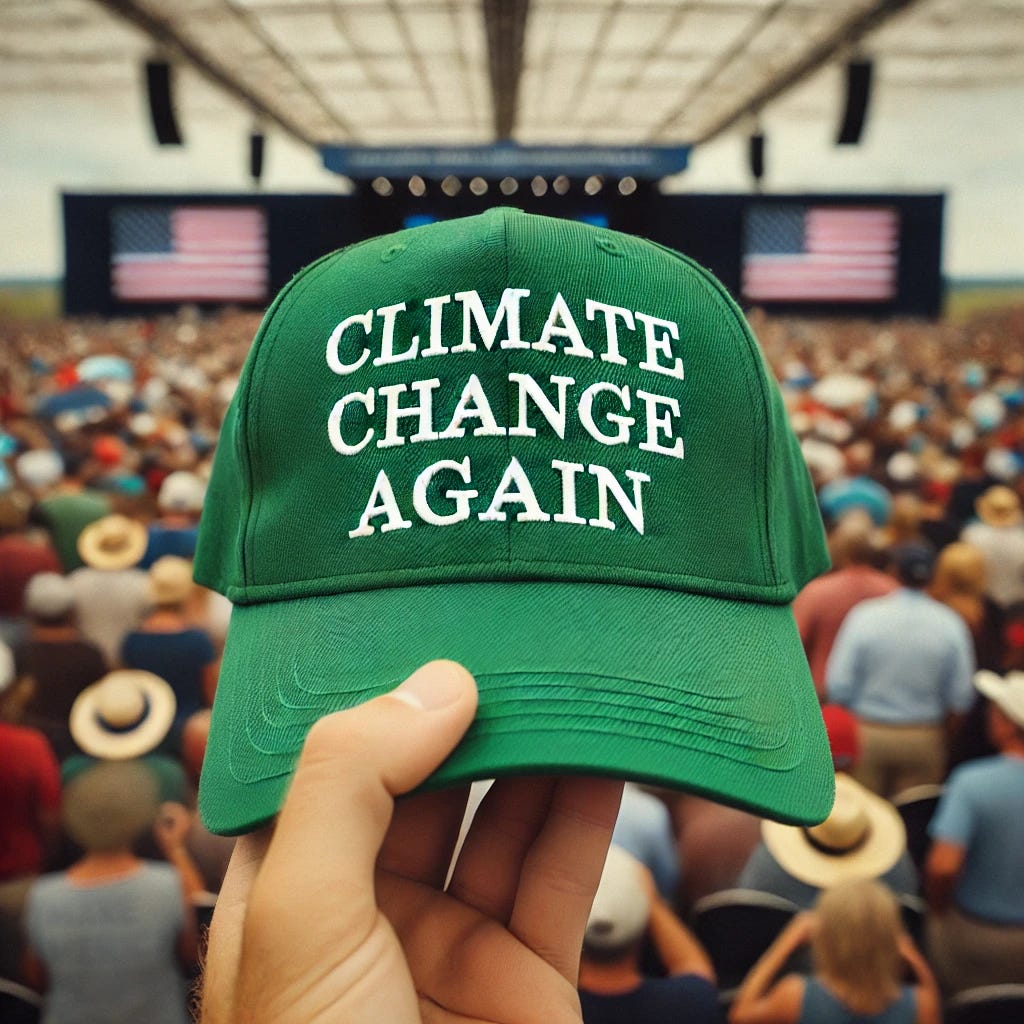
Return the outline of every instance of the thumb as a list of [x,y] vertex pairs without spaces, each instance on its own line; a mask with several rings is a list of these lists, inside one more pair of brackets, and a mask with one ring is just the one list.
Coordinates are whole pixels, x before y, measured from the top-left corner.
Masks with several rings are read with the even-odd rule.
[[450,754],[474,718],[478,694],[472,677],[462,666],[450,661],[435,661],[423,666],[392,692],[354,708],[322,718],[310,729],[264,864],[265,873],[276,875],[278,867],[293,886],[303,876],[302,886],[327,886],[353,900],[352,909],[373,910],[373,867],[391,819],[394,797],[415,788]]

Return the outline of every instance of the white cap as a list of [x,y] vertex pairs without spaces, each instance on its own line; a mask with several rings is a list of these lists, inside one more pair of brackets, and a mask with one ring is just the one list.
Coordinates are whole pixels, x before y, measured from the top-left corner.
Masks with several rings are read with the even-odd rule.
[[162,481],[157,500],[158,506],[164,511],[191,512],[201,511],[205,496],[206,486],[202,479],[192,472],[180,470],[171,473]]
[[24,452],[15,460],[15,470],[19,478],[28,486],[39,488],[50,486],[60,480],[64,474],[64,465],[61,456],[53,449],[37,449]]
[[983,669],[975,674],[974,681],[976,688],[986,697],[996,704],[1005,715],[1019,727],[1024,728],[1024,672],[1018,671],[1008,672],[1005,677]]
[[601,879],[594,900],[588,921],[584,939],[585,945],[593,949],[610,950],[626,947],[642,935],[649,919],[650,905],[648,891],[644,882],[642,865],[626,851],[613,844],[609,849]]
[[43,572],[32,576],[25,589],[23,600],[25,611],[32,616],[49,620],[61,618],[71,610],[75,603],[75,596],[73,586],[67,578],[55,572]]

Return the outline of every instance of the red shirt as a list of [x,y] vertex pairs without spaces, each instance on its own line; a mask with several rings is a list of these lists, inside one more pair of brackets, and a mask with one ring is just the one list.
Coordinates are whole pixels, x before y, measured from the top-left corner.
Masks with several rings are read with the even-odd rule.
[[22,535],[12,534],[0,538],[0,615],[15,617],[23,614],[23,595],[28,582],[36,573],[49,572],[62,573],[61,563],[51,545],[33,541]]
[[0,722],[0,866],[0,881],[41,872],[44,856],[44,838],[41,820],[43,812],[55,813],[59,809],[61,797],[59,765],[45,737],[35,730]]

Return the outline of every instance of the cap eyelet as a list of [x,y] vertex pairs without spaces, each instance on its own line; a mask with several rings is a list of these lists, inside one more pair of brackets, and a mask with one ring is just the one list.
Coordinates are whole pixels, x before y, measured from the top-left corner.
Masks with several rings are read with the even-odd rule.
[[407,249],[406,243],[395,243],[391,245],[380,255],[380,262],[389,262],[395,259]]
[[624,255],[623,247],[616,241],[610,238],[598,237],[595,243],[599,249],[611,256],[620,257]]

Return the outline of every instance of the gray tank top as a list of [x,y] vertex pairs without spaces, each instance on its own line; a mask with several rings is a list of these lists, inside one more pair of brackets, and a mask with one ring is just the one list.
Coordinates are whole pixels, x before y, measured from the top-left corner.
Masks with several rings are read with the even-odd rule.
[[28,897],[26,924],[29,942],[44,964],[50,981],[41,1024],[179,1024],[189,1024],[186,982],[179,968],[175,949],[184,914],[181,884],[172,866],[147,861],[140,871],[124,879],[93,886],[72,885],[63,873],[44,876],[35,882]]

